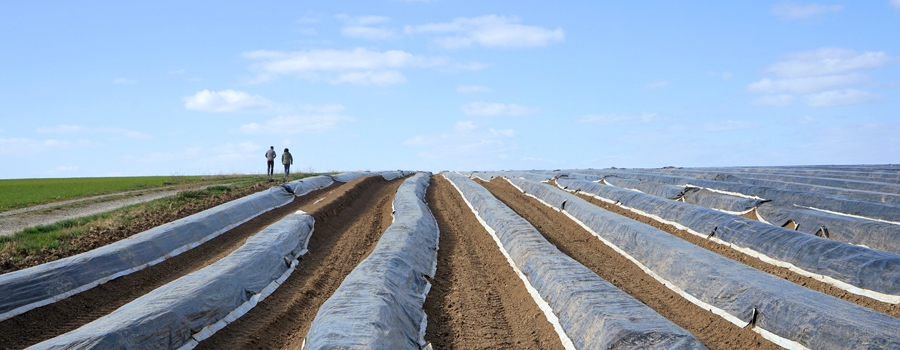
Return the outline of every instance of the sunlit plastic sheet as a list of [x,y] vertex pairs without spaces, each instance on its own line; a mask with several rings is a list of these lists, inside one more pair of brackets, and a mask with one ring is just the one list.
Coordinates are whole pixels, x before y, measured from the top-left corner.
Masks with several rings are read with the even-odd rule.
[[436,222],[424,200],[425,191],[429,182],[431,173],[420,173],[403,181],[396,194],[394,200],[394,222],[384,233],[371,254],[356,267],[344,280],[335,292],[321,307],[311,325],[305,341],[304,349],[418,349],[424,345],[424,335],[426,316],[422,307],[430,285],[425,276],[433,278],[435,272],[439,233]]
[[691,170],[721,172],[740,174],[775,174],[805,176],[829,178],[867,181],[900,184],[900,168],[886,169],[870,168],[848,168],[844,169],[832,168],[788,167],[712,167],[710,168],[683,168],[683,170]]
[[829,277],[859,288],[893,296],[900,296],[900,255],[839,242],[701,207],[589,182],[558,179],[557,183],[571,191],[580,191],[618,202],[622,205],[684,226],[698,233],[712,235],[725,242],[749,249],[777,261],[788,263],[804,271]]
[[693,335],[669,321],[642,303],[603,279],[586,267],[560,251],[529,223],[489,193],[485,188],[466,178],[455,174],[445,174],[458,187],[481,218],[494,230],[513,261],[520,269],[558,317],[561,326],[578,349],[644,349],[648,348],[687,349],[705,348]]
[[819,193],[839,196],[866,201],[900,204],[900,185],[866,181],[822,178],[802,176],[767,174],[736,174],[688,170],[679,172],[668,172],[676,175],[687,176],[694,175],[711,180],[775,188],[805,192]]
[[684,195],[682,198],[683,202],[730,213],[740,215],[748,213],[763,203],[769,201],[756,198],[748,198],[729,195],[695,187],[687,187]]
[[[790,168],[786,169],[778,168],[709,168],[708,170],[723,172],[730,172],[744,174],[777,174],[806,176],[823,177],[839,179],[855,180],[879,182],[900,184],[900,172],[853,171],[843,170],[830,170],[818,169],[812,170],[808,169]],[[701,170],[707,169],[703,167]]]
[[0,321],[37,307],[52,303],[117,278],[156,264],[197,246],[263,213],[290,203],[296,197],[282,186],[275,186],[270,189],[241,198],[166,224],[161,225],[117,242],[80,254],[29,268],[0,275]]
[[791,206],[783,206],[767,203],[757,207],[757,214],[766,221],[775,225],[783,226],[785,222],[792,221],[798,225],[797,230],[806,233],[816,235],[830,239],[894,253],[900,254],[900,225],[838,215],[825,212]]
[[70,332],[35,345],[32,349],[163,349],[190,348],[248,311],[267,296],[272,293],[294,268],[298,256],[305,254],[307,245],[315,220],[304,212],[288,216],[247,239],[246,243],[224,258],[207,267],[177,279],[123,306],[111,313]]
[[577,180],[592,181],[597,181],[603,179],[603,176],[594,175],[590,174],[586,174],[574,172],[569,172],[563,176],[559,176],[565,178]]
[[313,191],[330,186],[334,183],[333,179],[329,176],[314,176],[316,177],[311,177],[289,182],[284,184],[294,195],[298,197],[303,196]]
[[[520,189],[563,211],[578,220],[640,265],[671,285],[676,292],[685,293],[696,299],[691,301],[742,327],[754,321],[753,330],[783,346],[819,349],[879,348],[883,349],[900,347],[900,320],[878,312],[803,287],[783,279],[752,268],[699,247],[655,228],[604,210],[578,197],[548,185],[519,179],[509,179]],[[587,182],[581,182],[647,197],[643,194]]]
[[651,195],[663,198],[675,200],[680,198],[685,194],[686,188],[683,186],[679,186],[664,184],[656,182],[627,179],[610,177],[609,179],[605,179],[606,182],[613,186],[621,188],[636,190]]
[[336,181],[345,183],[361,177],[380,175],[384,178],[389,181],[398,178],[410,175],[416,172],[412,171],[408,171],[398,170],[396,171],[387,171],[371,172],[367,171],[359,172],[350,172],[333,175],[332,174],[332,178]]
[[900,223],[900,205],[888,203],[878,203],[825,194],[781,189],[769,187],[683,177],[619,171],[608,175],[619,177],[664,183],[675,185],[700,187],[758,197],[783,205],[797,205],[868,218]]

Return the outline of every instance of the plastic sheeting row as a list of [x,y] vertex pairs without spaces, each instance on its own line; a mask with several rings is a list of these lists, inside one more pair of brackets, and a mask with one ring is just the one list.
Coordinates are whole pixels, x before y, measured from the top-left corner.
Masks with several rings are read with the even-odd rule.
[[799,349],[806,348],[900,348],[900,320],[886,315],[803,287],[752,268],[701,248],[652,227],[606,211],[578,197],[548,185],[520,179],[509,179],[514,185],[548,205],[557,208],[595,234],[605,243],[616,248],[654,277],[692,302],[719,315],[740,327],[752,326],[753,330],[783,347]]
[[343,173],[331,176],[335,181],[342,182],[346,183],[358,178],[362,177],[380,175],[386,180],[390,181],[399,178],[407,176],[415,173],[414,171],[399,170],[395,171],[388,171],[370,172],[366,171],[360,172],[351,172]]
[[586,267],[563,253],[547,240],[530,224],[493,196],[483,187],[461,175],[445,173],[445,177],[452,182],[479,218],[495,236],[501,248],[506,252],[511,264],[518,268],[552,310],[562,328],[575,347],[579,349],[646,348],[689,349],[705,348],[693,335],[663,317],[642,303],[603,279]]
[[876,220],[881,220],[900,224],[900,205],[888,203],[880,203],[854,199],[833,195],[776,188],[686,177],[642,173],[622,172],[608,173],[600,171],[594,171],[595,174],[656,182],[673,185],[698,187],[730,192],[766,199],[782,205],[806,207],[838,213],[849,216],[856,216]]
[[683,170],[681,171],[661,171],[663,174],[698,178],[710,180],[784,189],[805,192],[817,193],[840,196],[859,200],[897,204],[900,203],[900,184],[893,184],[858,180],[836,179],[790,175],[726,173],[705,171]]
[[419,173],[401,183],[393,201],[394,221],[386,230],[370,255],[359,264],[344,280],[335,292],[321,307],[311,325],[303,349],[419,349],[423,346],[426,317],[422,305],[431,286],[425,277],[433,278],[435,273],[439,234],[437,224],[424,199],[426,189],[430,179],[430,173]]
[[80,254],[29,268],[0,275],[0,320],[9,318],[37,307],[50,304],[89,289],[113,279],[135,272],[187,251],[263,213],[290,203],[296,194],[302,195],[316,189],[327,187],[333,183],[330,177],[320,176],[291,182],[223,204],[193,215],[153,228],[117,242]]
[[799,273],[812,276],[856,294],[865,295],[888,303],[900,303],[900,255],[866,248],[826,239],[693,205],[664,199],[633,191],[577,180],[557,179],[557,184],[571,191],[578,191],[591,194],[606,201],[619,203],[625,207],[679,226],[698,236],[709,237],[776,265],[790,268]]
[[298,257],[306,253],[306,247],[314,225],[314,219],[306,213],[299,212],[288,216],[251,237],[239,248],[224,258],[209,266],[173,281],[123,306],[109,314],[70,332],[35,345],[29,349],[173,349],[177,348],[190,349],[251,309],[260,301],[269,295],[289,276],[296,266]]
[[683,168],[686,170],[703,170],[744,174],[776,174],[820,177],[840,179],[869,181],[900,184],[900,167],[890,171],[866,169],[844,170],[821,169],[798,167],[783,168],[777,167],[725,167],[723,168]]
[[669,194],[651,190],[655,188],[672,188],[672,193],[678,188],[684,188],[684,195],[679,198],[663,197],[671,199],[679,199],[684,202],[737,215],[747,214],[755,209],[757,219],[776,226],[789,227],[799,231],[838,241],[894,253],[900,254],[900,225],[856,217],[842,215],[773,202],[757,198],[750,198],[720,193],[713,190],[662,184],[650,181],[642,181],[613,177],[605,177],[602,182],[617,187],[638,190],[659,197]]

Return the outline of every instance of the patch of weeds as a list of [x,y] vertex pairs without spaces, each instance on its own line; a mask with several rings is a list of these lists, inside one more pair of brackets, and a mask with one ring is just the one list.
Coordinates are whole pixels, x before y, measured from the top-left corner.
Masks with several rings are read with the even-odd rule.
[[228,186],[220,185],[216,185],[218,186],[211,186],[206,188],[207,191],[215,193],[219,193],[230,192],[231,190],[232,189]]
[[208,196],[210,192],[199,190],[189,190],[187,191],[183,191],[178,193],[175,198],[177,202],[178,201],[200,200]]

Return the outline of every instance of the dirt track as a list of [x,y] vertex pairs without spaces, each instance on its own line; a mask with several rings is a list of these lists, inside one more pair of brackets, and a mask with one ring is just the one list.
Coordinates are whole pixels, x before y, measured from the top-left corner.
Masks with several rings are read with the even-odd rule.
[[0,349],[20,349],[75,329],[113,311],[119,307],[173,280],[209,265],[227,255],[242,245],[246,239],[271,224],[340,186],[336,184],[295,199],[289,204],[258,216],[193,249],[143,270],[116,279],[58,302],[39,308],[0,322]]
[[589,268],[601,277],[653,309],[658,313],[691,333],[710,349],[782,349],[749,329],[740,328],[707,310],[703,309],[688,301],[647,274],[632,262],[612,249],[566,216],[525,195],[503,179],[497,178],[489,182],[478,181],[495,196],[528,221],[561,251]]

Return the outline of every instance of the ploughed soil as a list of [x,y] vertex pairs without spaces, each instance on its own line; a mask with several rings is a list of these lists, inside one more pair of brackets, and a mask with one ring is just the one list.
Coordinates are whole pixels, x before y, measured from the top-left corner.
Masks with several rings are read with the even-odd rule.
[[561,251],[587,267],[606,280],[648,306],[658,313],[691,333],[706,346],[711,349],[781,349],[749,328],[741,328],[683,298],[647,274],[638,266],[605,244],[565,215],[550,208],[536,200],[525,195],[503,179],[497,178],[489,182],[476,180],[484,186],[496,197],[528,221]]
[[[20,349],[73,330],[113,311],[119,307],[157,288],[178,278],[207,266],[229,254],[243,244],[247,238],[330,192],[345,191],[351,184],[340,185],[336,183],[331,186],[294,199],[291,203],[263,214],[230,230],[195,248],[159,263],[128,275],[120,277],[86,291],[52,304],[41,307],[0,322],[0,349]],[[101,246],[149,228],[142,225],[128,229],[125,233],[88,233],[78,238],[91,240],[91,246]],[[151,218],[149,223],[163,218]],[[188,207],[185,212],[195,211]]]
[[561,341],[495,243],[453,186],[441,176],[433,176],[426,197],[428,204],[438,223],[440,232],[437,272],[424,306],[428,319],[425,340],[432,343],[435,349],[562,349]]
[[370,254],[382,234],[392,223],[392,201],[397,189],[403,180],[386,181],[380,175],[355,179],[320,201],[305,204],[299,208],[315,218],[314,230],[308,245],[308,253],[300,258],[295,271],[278,289],[246,314],[199,344],[198,349],[253,349],[300,348],[307,331],[320,306],[331,296],[346,276],[366,257]]
[[[881,312],[896,318],[900,318],[900,305],[886,303],[867,297],[855,294],[818,280],[814,278],[801,275],[786,268],[773,265],[722,244],[691,234],[685,230],[681,230],[672,225],[663,223],[648,217],[643,216],[618,206],[606,203],[589,195],[577,192],[578,196],[587,201],[604,209],[657,228],[703,248],[762,271],[785,279],[810,289],[836,297],[876,311]],[[784,226],[790,228],[790,221]],[[555,182],[551,182],[551,186],[556,186]]]

